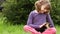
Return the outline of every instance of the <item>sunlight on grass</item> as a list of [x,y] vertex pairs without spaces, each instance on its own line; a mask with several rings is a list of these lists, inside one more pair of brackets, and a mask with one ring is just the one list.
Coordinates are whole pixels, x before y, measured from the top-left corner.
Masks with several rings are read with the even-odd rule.
[[60,34],[60,26],[56,25],[57,33],[58,34]]
[[9,26],[5,25],[0,25],[0,34],[25,34],[24,29],[23,31],[23,26],[21,25],[7,25]]

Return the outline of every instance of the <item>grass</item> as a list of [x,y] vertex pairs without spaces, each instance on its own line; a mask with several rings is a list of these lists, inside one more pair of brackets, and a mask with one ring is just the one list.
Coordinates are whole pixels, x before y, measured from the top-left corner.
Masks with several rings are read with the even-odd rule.
[[[4,24],[4,19],[6,19],[0,16],[0,34],[28,34],[30,33],[26,33],[23,29],[23,26],[25,25],[16,25]],[[58,34],[60,34],[60,26],[56,25],[57,33]]]
[[[0,27],[0,34],[29,34],[27,33],[23,30],[23,25],[11,25],[1,24]],[[60,34],[60,27],[58,26],[56,26],[57,32],[57,34]]]
[[0,24],[0,34],[29,34],[27,33],[23,30],[23,25],[10,25],[4,24]]
[[60,34],[60,26],[56,25],[56,30],[57,30],[56,34]]
[[0,25],[0,34],[25,34],[25,32],[23,30],[23,26],[21,25],[22,26],[17,25],[13,25],[15,26],[11,25],[10,26],[8,25]]
[[15,25],[5,24],[1,22],[3,21],[0,21],[0,34],[25,34],[26,33],[27,34],[25,31],[24,33],[23,27],[23,25]]
[[7,24],[5,23],[6,21],[1,12],[0,15],[0,34],[29,34],[27,33],[23,30],[23,26],[25,25],[10,25],[9,23]]

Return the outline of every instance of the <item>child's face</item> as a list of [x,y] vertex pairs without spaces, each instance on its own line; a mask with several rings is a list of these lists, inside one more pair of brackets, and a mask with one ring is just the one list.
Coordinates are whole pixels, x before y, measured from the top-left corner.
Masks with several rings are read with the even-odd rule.
[[47,10],[47,6],[46,5],[42,5],[41,7],[41,11],[40,9],[39,13],[44,13],[50,10]]

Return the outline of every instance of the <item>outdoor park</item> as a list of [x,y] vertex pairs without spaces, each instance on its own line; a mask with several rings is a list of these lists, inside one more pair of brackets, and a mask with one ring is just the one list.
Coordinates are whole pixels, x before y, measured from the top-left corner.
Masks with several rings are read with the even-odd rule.
[[[29,13],[33,10],[34,10],[34,3],[38,0],[0,0],[0,34],[30,34],[30,32],[28,32],[28,33],[24,31],[23,27],[25,26],[23,25],[26,25]],[[51,10],[50,15],[51,13],[51,17],[54,23],[54,25],[57,31],[56,30],[56,34],[60,34],[60,0],[50,0],[52,9]]]

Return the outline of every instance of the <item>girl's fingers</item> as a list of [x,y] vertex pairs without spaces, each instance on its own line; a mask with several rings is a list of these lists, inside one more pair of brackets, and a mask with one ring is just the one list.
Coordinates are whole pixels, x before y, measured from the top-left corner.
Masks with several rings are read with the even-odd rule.
[[49,23],[46,23],[46,25],[45,25],[48,29],[49,27]]
[[40,25],[40,29],[41,28],[47,23],[43,23],[45,24]]

